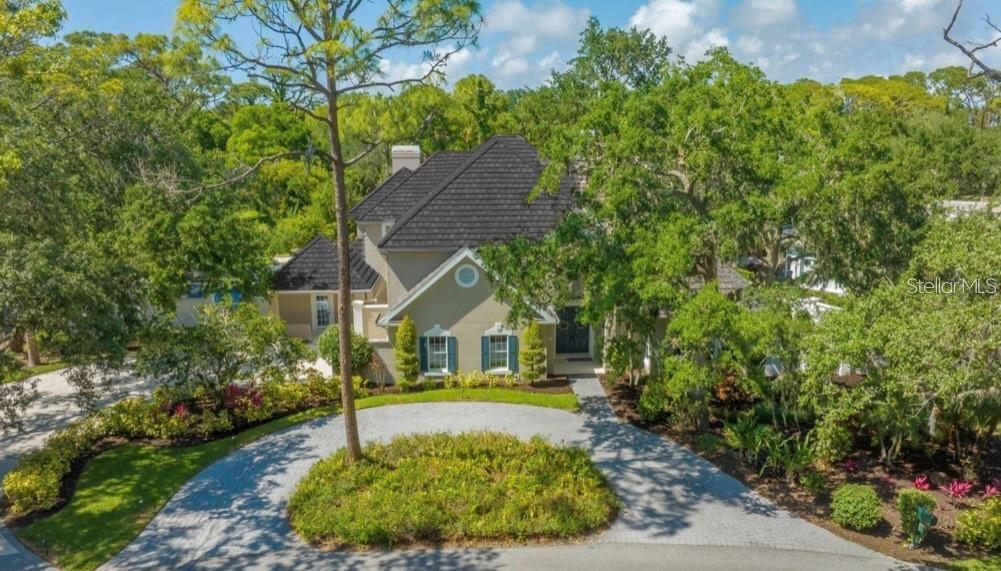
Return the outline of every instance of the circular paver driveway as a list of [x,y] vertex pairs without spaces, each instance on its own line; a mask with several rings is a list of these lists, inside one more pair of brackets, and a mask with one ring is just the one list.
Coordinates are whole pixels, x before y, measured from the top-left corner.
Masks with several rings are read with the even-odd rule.
[[497,549],[444,549],[355,553],[319,551],[301,542],[290,529],[286,517],[287,501],[295,485],[316,461],[344,446],[343,426],[340,417],[319,419],[264,438],[211,465],[183,487],[135,541],[105,566],[114,569],[171,568],[250,568],[289,569],[386,567],[489,568],[595,568],[651,566],[702,569],[734,567],[778,569],[841,568],[854,570],[903,568],[907,566],[858,546],[777,508],[683,447],[615,420],[596,381],[586,379],[575,386],[585,410],[579,414],[537,407],[482,403],[438,403],[392,406],[361,411],[358,415],[362,441],[386,440],[398,434],[498,430],[526,438],[539,434],[554,442],[587,448],[624,503],[625,508],[610,528],[586,543],[564,546]]

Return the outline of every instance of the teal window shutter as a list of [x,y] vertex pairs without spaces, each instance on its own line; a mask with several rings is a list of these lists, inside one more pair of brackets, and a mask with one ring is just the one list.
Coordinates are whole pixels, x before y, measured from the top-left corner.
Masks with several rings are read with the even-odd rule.
[[419,353],[420,371],[425,374],[428,370],[428,341],[426,336],[420,336],[419,339]]
[[516,373],[519,371],[519,361],[518,363],[519,352],[518,339],[516,335],[512,335],[508,337],[508,368],[511,372]]
[[481,370],[487,371],[489,366],[489,336],[481,336]]
[[448,371],[452,373],[457,372],[457,338],[449,336],[451,337],[447,337],[447,357]]

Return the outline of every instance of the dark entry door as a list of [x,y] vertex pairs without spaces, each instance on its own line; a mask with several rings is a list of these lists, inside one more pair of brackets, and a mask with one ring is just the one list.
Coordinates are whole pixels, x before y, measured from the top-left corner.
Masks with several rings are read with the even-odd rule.
[[566,307],[558,311],[559,322],[556,335],[556,353],[589,353],[589,330],[587,325],[582,325],[578,320],[578,307]]

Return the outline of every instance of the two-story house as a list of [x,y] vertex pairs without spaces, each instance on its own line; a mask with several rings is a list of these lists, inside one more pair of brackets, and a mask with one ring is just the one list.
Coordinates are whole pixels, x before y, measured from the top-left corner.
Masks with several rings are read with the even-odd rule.
[[[569,177],[562,182],[558,192],[529,199],[543,169],[535,148],[518,136],[495,136],[472,151],[437,152],[422,162],[418,147],[393,147],[393,174],[350,211],[359,233],[350,248],[353,330],[369,338],[387,372],[396,377],[393,346],[396,329],[407,314],[416,323],[422,372],[429,377],[456,371],[517,372],[518,347],[524,331],[505,325],[509,307],[494,297],[494,288],[476,251],[480,245],[508,240],[516,236],[540,237],[552,230],[562,215],[571,207],[578,183]],[[284,321],[291,335],[313,340],[336,320],[339,259],[333,242],[319,235],[278,270],[270,303],[271,311]],[[577,322],[573,307],[536,309],[551,373],[579,372],[593,365],[595,338],[591,328]]]

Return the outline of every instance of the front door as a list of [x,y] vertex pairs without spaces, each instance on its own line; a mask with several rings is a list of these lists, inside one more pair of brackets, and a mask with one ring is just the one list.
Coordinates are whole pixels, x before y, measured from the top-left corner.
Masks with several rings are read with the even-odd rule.
[[578,307],[566,307],[558,311],[559,322],[556,334],[556,353],[589,353],[589,328],[578,321]]

